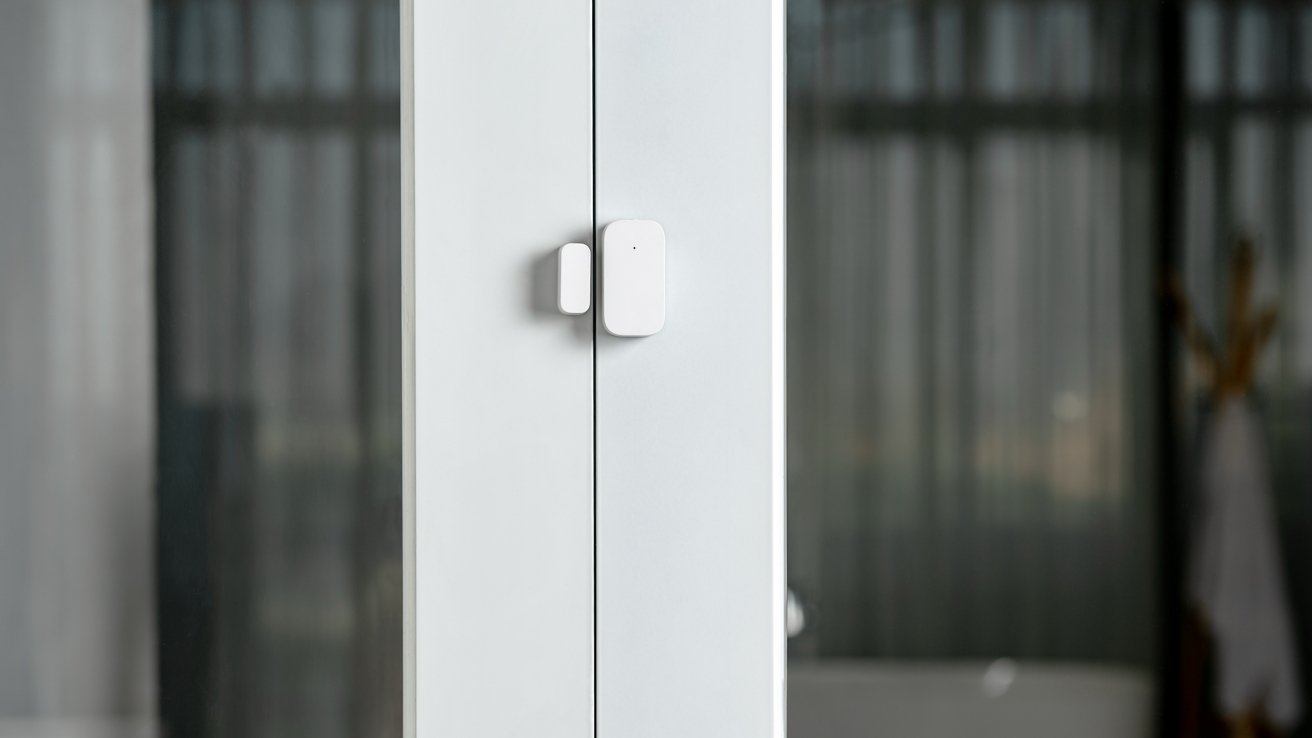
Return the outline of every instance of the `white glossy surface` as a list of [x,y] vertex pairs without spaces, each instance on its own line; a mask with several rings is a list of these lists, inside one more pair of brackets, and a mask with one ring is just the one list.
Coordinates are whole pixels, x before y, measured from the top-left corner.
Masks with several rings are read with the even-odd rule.
[[621,220],[609,224],[602,230],[602,319],[607,332],[615,336],[640,337],[653,335],[663,329],[666,312],[666,235],[659,223],[648,220]]
[[783,2],[670,0],[596,0],[597,207],[599,224],[639,214],[662,224],[668,237],[667,327],[645,340],[597,336],[598,734],[601,738],[762,738],[783,733],[783,338],[783,85]]
[[474,2],[436,0],[414,3],[414,167],[416,734],[426,738],[576,738],[593,735],[592,378],[591,327],[560,318],[554,293],[554,251],[559,243],[592,240],[592,6],[588,0]]

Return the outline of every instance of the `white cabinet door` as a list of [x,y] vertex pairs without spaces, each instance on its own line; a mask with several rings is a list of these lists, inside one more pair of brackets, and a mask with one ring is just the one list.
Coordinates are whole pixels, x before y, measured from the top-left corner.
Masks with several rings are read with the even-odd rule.
[[646,338],[617,338],[597,330],[597,735],[601,738],[725,738],[782,735],[784,686],[783,585],[783,1],[752,0],[596,0],[596,190],[598,227],[626,218],[656,220],[666,231],[666,318],[663,330]]
[[410,30],[413,156],[413,446],[413,617],[414,689],[410,703],[418,736],[437,738],[580,738],[593,733],[593,354],[591,317],[559,314],[552,285],[555,248],[570,241],[590,242],[593,219],[592,112],[592,8],[589,0],[414,1]]

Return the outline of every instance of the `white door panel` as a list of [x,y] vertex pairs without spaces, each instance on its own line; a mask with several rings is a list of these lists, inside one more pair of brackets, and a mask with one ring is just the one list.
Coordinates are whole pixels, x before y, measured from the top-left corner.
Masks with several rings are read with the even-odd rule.
[[666,233],[666,320],[661,332],[646,338],[597,337],[597,667],[598,733],[602,738],[767,736],[782,733],[782,267],[782,2],[596,0],[597,226],[628,218],[656,220]]
[[475,2],[440,0],[413,3],[415,370],[416,715],[418,736],[578,738],[592,734],[593,704],[593,442],[591,316],[561,316],[553,293],[555,248],[570,241],[592,242],[592,7],[587,0]]

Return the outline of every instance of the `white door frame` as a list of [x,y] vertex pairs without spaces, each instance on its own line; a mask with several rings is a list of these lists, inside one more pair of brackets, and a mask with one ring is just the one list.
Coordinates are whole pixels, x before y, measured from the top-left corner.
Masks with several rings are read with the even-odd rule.
[[[564,738],[782,736],[784,732],[784,1],[506,0],[402,0],[405,281],[404,337],[406,614],[406,735],[430,738],[528,735]],[[667,326],[649,339],[619,339],[604,335],[595,310],[579,319],[528,313],[534,261],[567,240],[591,241],[593,230],[622,217],[662,221],[668,235]],[[577,211],[580,166],[588,172],[586,213]],[[498,526],[508,512],[524,515],[512,536]],[[524,553],[549,563],[526,577]],[[496,393],[480,381],[499,373]]]

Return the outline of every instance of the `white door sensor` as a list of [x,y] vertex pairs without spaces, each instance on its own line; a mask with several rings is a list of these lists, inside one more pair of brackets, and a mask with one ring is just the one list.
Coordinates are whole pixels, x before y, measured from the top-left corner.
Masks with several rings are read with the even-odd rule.
[[607,332],[617,336],[636,337],[653,335],[662,329],[665,319],[665,233],[659,223],[649,220],[619,220],[606,226],[602,234],[602,319]]
[[568,243],[558,249],[557,255],[558,277],[558,309],[566,315],[580,315],[586,313],[590,307],[591,287],[591,253],[589,247],[582,243]]

